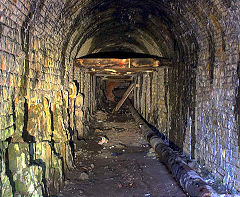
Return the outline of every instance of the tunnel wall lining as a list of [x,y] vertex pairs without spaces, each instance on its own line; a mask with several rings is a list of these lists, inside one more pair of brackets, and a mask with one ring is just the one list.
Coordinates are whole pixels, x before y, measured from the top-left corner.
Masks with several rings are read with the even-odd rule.
[[[136,82],[142,86],[135,91],[135,106],[143,116],[170,140],[176,144],[183,152],[193,159],[197,160],[203,165],[207,167],[226,187],[229,191],[236,192],[240,192],[239,139],[239,116],[238,109],[239,107],[237,97],[239,89],[238,69],[240,49],[239,45],[240,41],[238,36],[240,31],[239,18],[239,2],[233,1],[205,1],[191,2],[183,1],[181,5],[172,4],[173,8],[181,12],[191,25],[190,30],[184,33],[178,35],[178,41],[182,40],[179,46],[179,55],[175,63],[174,68],[160,69],[157,76],[151,78],[149,74],[139,75]],[[197,45],[191,45],[188,38],[191,30],[195,35]],[[157,93],[150,92],[154,85],[150,86],[149,79],[153,83],[157,80],[160,85],[158,85]],[[157,94],[158,101],[154,101],[155,94]],[[190,12],[183,12],[187,9]],[[165,79],[163,76],[165,72]],[[158,116],[158,123],[156,120]]]
[[[69,170],[73,168],[74,164],[74,141],[78,137],[86,136],[88,131],[86,127],[87,122],[91,114],[94,110],[94,103],[90,101],[95,99],[90,87],[94,87],[94,78],[88,74],[82,73],[75,68],[75,73],[71,61],[63,66],[61,59],[63,42],[67,26],[62,26],[63,19],[60,14],[65,5],[65,1],[17,1],[4,0],[0,2],[0,53],[1,55],[0,62],[0,154],[1,161],[0,170],[1,178],[0,183],[0,195],[9,197],[14,195],[31,196],[29,195],[40,196],[56,195],[63,186],[65,178]],[[80,83],[80,90],[75,86]],[[78,122],[73,118],[79,118]]]

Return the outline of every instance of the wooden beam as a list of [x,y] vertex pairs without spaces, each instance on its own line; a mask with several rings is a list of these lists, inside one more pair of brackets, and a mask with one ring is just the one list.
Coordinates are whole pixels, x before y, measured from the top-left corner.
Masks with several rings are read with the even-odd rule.
[[105,78],[101,79],[104,81],[115,82],[127,82],[128,80],[128,82],[133,80],[131,79],[110,79]]
[[80,59],[75,59],[75,61],[78,65],[79,67],[92,68],[100,67],[104,68],[109,67],[123,67],[127,68],[136,67],[159,67],[163,66],[170,65],[172,64],[172,60],[168,58],[162,58],[164,57],[156,59],[150,58],[140,58],[120,59],[110,59],[112,58],[102,59],[99,58],[95,59],[90,58],[84,59],[86,58]]
[[122,82],[129,81],[133,81],[133,76],[111,76],[107,75],[109,76],[104,76],[100,79],[105,80],[111,81]]
[[115,73],[120,72],[135,72],[150,71],[154,71],[157,69],[153,67],[143,67],[141,68],[92,68],[88,70],[91,72],[115,72]]
[[86,59],[82,58],[84,59],[75,59],[74,63],[75,64],[73,65],[78,67],[85,72],[89,73],[93,75],[99,75],[120,76],[131,76],[131,75],[143,72],[152,72],[156,71],[161,68],[174,68],[171,59],[165,58],[160,58],[156,59],[152,58],[141,58],[119,59],[109,59],[111,58],[103,59]]
[[121,99],[116,106],[112,112],[113,113],[119,110],[119,109],[125,101],[130,94],[134,88],[135,87],[135,83],[132,83],[128,88]]

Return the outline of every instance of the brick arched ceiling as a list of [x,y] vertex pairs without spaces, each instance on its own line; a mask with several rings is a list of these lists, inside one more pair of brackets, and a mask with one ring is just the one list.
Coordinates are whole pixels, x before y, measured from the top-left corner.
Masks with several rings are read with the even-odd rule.
[[[66,7],[64,15],[72,21],[65,42],[65,47],[72,52],[75,56],[88,54],[86,53],[102,52],[114,49],[116,50],[132,51],[168,57],[174,55],[174,49],[178,45],[178,36],[190,29],[192,27],[178,10],[174,10],[169,1],[130,1],[126,0],[118,1],[105,0],[101,1],[87,1],[84,3],[76,1]],[[194,35],[190,35],[189,38],[192,38],[188,42],[194,42]],[[184,43],[184,39],[180,42]]]
[[[74,58],[85,55],[97,52],[113,51],[127,51],[169,57],[178,62],[187,63],[194,67],[200,64],[209,64],[209,69],[213,70],[211,67],[215,62],[222,61],[223,53],[231,53],[226,51],[227,47],[235,43],[228,42],[238,35],[233,32],[238,32],[239,24],[239,6],[236,1],[226,0],[203,0],[199,1],[181,0],[150,0],[146,1],[132,0],[85,0],[81,1],[77,0],[59,1],[34,0],[23,5],[21,1],[13,0],[4,2],[1,11],[4,15],[11,15],[12,20],[17,24],[21,26],[21,43],[23,51],[28,55],[30,39],[29,33],[34,36],[49,41],[56,46],[56,56],[60,57],[64,77],[66,72],[70,67]],[[23,7],[25,11],[21,13],[13,10],[13,13],[5,13],[6,10],[10,10],[15,6],[19,8]]]
[[109,0],[91,0],[87,1],[71,1],[65,4],[64,11],[61,15],[65,17],[65,20],[70,21],[67,35],[63,47],[63,55],[67,50],[71,52],[71,58],[96,52],[102,52],[112,50],[132,51],[168,57],[180,57],[196,52],[199,47],[198,44],[201,39],[207,38],[207,42],[214,46],[214,35],[217,34],[221,37],[224,48],[224,28],[221,23],[221,19],[223,16],[224,10],[230,6],[231,2],[223,0],[219,3],[215,1],[192,1],[148,0],[150,1],[126,0],[117,1]]

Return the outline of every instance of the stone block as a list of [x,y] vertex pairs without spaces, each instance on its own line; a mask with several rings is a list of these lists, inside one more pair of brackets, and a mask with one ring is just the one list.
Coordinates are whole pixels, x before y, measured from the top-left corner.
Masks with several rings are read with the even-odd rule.
[[56,142],[65,142],[67,141],[66,128],[64,127],[62,115],[60,109],[55,109],[53,117],[53,140]]
[[2,172],[1,175],[1,196],[4,197],[13,197],[13,194],[11,185],[9,179],[6,175],[5,172]]
[[70,127],[73,131],[74,129],[74,99],[70,99],[69,102],[69,109],[68,107],[69,111],[69,118],[70,122],[69,120],[70,124]]
[[31,166],[29,167],[24,169],[20,172],[14,175],[13,178],[15,182],[16,194],[16,195],[19,194],[23,196],[42,196],[42,189],[43,185],[42,180],[42,168],[38,166]]
[[5,58],[3,55],[1,58],[1,67],[0,67],[2,71],[6,71],[7,67],[6,63]]
[[10,126],[5,129],[1,130],[0,131],[0,139],[1,141],[5,141],[7,138],[11,137],[14,133],[14,126]]
[[35,140],[38,142],[42,141],[41,124],[39,120],[39,117],[41,117],[41,114],[43,110],[43,105],[40,103],[36,103],[33,100],[29,101],[30,106],[28,110],[27,130],[27,132],[30,134],[28,135],[34,136]]
[[6,197],[13,196],[12,189],[12,185],[11,187],[10,181],[7,175],[6,176],[6,171],[5,158],[6,150],[8,147],[8,142],[4,142],[0,143],[0,156],[2,159],[0,162],[0,167],[1,171],[0,176],[1,184],[0,186],[1,196]]
[[74,82],[71,82],[69,86],[69,98],[71,99],[75,99],[77,95],[77,88]]
[[41,103],[38,102],[37,98],[31,100],[32,105],[31,103],[29,110],[28,108],[28,113],[27,130],[30,135],[34,136],[36,141],[39,142],[44,141],[42,140],[51,141],[52,130],[51,129],[51,117],[50,108],[48,100],[49,99],[43,98],[43,102]]
[[54,193],[59,192],[61,187],[63,186],[63,179],[64,181],[63,172],[63,160],[58,155],[54,154],[53,154],[51,159],[51,168],[49,170],[50,176],[51,178],[47,180],[49,189],[50,188],[52,188],[53,191],[51,192]]
[[41,112],[40,121],[41,129],[44,142],[45,141],[51,141],[52,130],[51,125],[52,123],[50,109],[50,104],[47,98],[43,98],[43,111]]
[[49,174],[50,172],[49,173],[52,164],[50,163],[52,163],[51,159],[52,161],[52,154],[51,145],[50,147],[49,142],[40,142],[35,144],[34,145],[34,158],[36,159],[40,159],[44,164],[46,168],[45,174],[45,178],[47,179],[51,178]]
[[20,96],[16,97],[16,98],[14,102],[15,110],[15,118],[16,118],[15,122],[16,130],[13,136],[12,137],[12,142],[23,142],[22,135],[22,133],[24,125],[24,116],[25,110],[24,108],[25,98],[21,96]]
[[30,162],[29,147],[28,143],[11,143],[10,145],[9,143],[8,152],[9,164],[9,168],[13,174],[20,172],[28,166]]
[[83,129],[83,121],[81,119],[83,115],[82,116],[83,112],[82,111],[78,112],[77,110],[76,113],[76,126],[77,136],[78,138],[82,138],[84,136]]
[[67,167],[67,169],[72,169],[73,167],[73,159],[72,150],[70,145],[69,142],[66,142],[65,145],[65,159]]
[[66,142],[68,137],[66,131],[67,128],[65,128],[63,117],[62,109],[63,105],[61,92],[60,92],[57,97],[57,100],[54,108],[53,115],[53,140],[56,142]]
[[78,94],[76,97],[75,102],[75,106],[76,108],[80,108],[81,109],[83,105],[84,100],[82,99],[84,99],[82,94]]

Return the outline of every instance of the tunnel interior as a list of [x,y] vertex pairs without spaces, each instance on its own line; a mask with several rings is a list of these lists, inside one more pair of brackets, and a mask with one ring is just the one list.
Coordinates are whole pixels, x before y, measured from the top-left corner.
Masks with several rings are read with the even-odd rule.
[[228,0],[201,0],[197,1],[183,0],[150,0],[146,1],[130,0],[86,0],[82,1],[76,0],[51,1],[41,0],[0,0],[0,7],[0,150],[1,196],[56,196],[64,185],[67,174],[75,167],[76,143],[92,135],[90,127],[92,119],[105,104],[115,107],[132,83],[132,89],[128,96],[133,106],[145,121],[159,132],[167,142],[171,142],[171,148],[182,153],[188,158],[205,167],[224,187],[228,193],[240,193],[239,121],[240,117],[239,94],[240,39],[240,1]]

